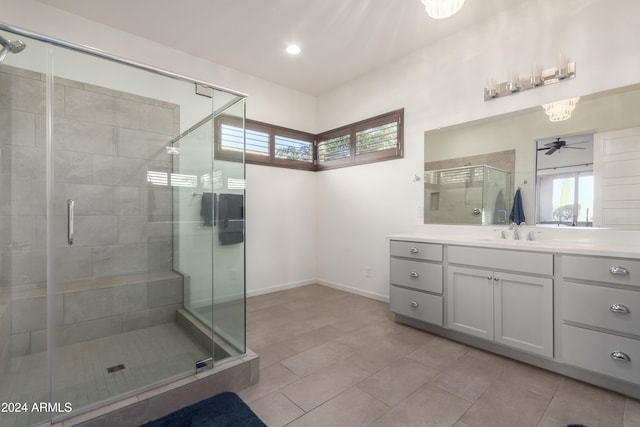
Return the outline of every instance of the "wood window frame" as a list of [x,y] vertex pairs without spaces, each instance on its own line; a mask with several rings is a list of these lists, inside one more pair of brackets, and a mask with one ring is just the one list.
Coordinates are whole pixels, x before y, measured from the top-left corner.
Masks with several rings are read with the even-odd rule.
[[[258,131],[269,135],[268,155],[246,152],[244,157],[247,164],[253,164],[316,171],[338,168],[402,158],[404,154],[404,109],[399,109],[324,132],[317,135],[250,119],[244,119],[233,116],[218,116],[214,122],[215,130],[215,148],[216,158],[223,160],[236,161],[242,161],[242,153],[224,149],[222,145],[222,123],[242,128],[243,122],[245,129]],[[397,123],[397,139],[395,147],[368,153],[356,155],[356,134],[361,131],[393,122]],[[277,136],[310,142],[312,158],[310,162],[298,160],[280,158],[276,157],[275,141]],[[344,135],[349,135],[350,148],[348,157],[322,162],[318,160],[318,148],[321,142]]]
[[[324,170],[358,165],[389,160],[403,158],[404,152],[404,134],[403,127],[404,117],[404,109],[399,109],[367,119],[363,120],[322,133],[316,136],[318,143],[347,133],[350,135],[350,157],[322,162],[317,161],[317,170]],[[356,149],[357,139],[356,134],[360,131],[384,125],[392,122],[397,122],[397,139],[395,147],[384,150],[361,154],[356,154]]]

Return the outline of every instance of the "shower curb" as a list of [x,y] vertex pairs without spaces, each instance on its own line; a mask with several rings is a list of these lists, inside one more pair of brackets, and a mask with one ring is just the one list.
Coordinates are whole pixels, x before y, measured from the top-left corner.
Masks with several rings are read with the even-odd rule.
[[175,379],[167,383],[140,391],[135,394],[91,408],[81,413],[62,418],[58,417],[48,422],[39,425],[39,427],[69,427],[73,426],[92,427],[111,427],[115,425],[122,427],[133,427],[156,419],[187,406],[225,391],[238,392],[258,382],[259,376],[259,355],[247,348],[246,354],[237,358],[224,362],[210,370]]

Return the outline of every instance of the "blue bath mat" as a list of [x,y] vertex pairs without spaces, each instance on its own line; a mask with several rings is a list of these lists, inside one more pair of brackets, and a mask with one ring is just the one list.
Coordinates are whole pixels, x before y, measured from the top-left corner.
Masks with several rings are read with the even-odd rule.
[[225,392],[181,409],[154,421],[145,424],[141,427],[267,427],[255,414],[235,393],[229,392]]

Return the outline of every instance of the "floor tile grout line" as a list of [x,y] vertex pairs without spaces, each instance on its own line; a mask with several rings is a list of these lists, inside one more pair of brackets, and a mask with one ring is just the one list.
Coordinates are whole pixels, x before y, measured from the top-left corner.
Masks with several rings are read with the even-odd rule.
[[[394,408],[397,404],[395,405],[390,405],[367,392],[367,391],[357,387],[359,385],[357,384],[356,384],[351,387],[355,387],[359,390],[365,393],[372,398],[388,407],[388,409],[386,410],[380,415],[375,419],[368,424],[372,426],[375,422],[383,417]],[[372,376],[370,374],[370,376],[368,378]]]
[[550,399],[548,401],[537,423],[536,422],[536,426],[540,426],[540,422],[541,423],[555,398],[562,385],[565,381],[566,377],[562,376],[561,376]]

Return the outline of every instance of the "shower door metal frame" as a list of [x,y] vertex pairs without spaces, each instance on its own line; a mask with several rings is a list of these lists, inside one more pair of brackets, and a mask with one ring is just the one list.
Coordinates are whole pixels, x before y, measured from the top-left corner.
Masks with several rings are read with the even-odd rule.
[[200,80],[197,80],[186,76],[124,58],[114,55],[99,49],[83,45],[60,40],[24,29],[16,27],[0,22],[0,30],[7,31],[18,35],[27,37],[57,46],[66,48],[119,63],[164,76],[196,84],[244,98],[249,96],[245,93],[241,92]]

